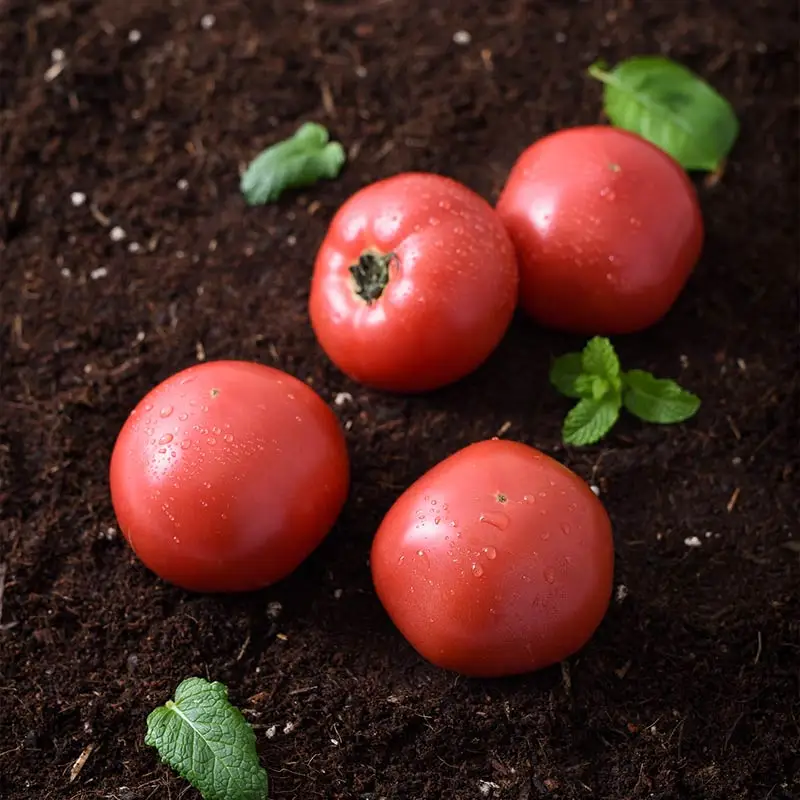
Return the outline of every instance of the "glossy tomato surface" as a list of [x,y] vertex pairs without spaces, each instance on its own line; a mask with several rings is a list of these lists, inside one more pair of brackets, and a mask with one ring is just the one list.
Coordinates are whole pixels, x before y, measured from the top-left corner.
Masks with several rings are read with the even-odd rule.
[[437,388],[460,379],[477,368],[494,350],[507,329],[517,303],[518,276],[514,248],[496,212],[486,201],[462,184],[435,174],[405,173],[373,184],[357,192],[337,212],[316,258],[309,303],[310,320],[319,343],[334,364],[353,379],[379,389],[401,392],[418,392]]
[[161,578],[191,591],[226,592],[258,589],[290,574],[318,545],[331,528],[344,503],[349,488],[349,464],[345,441],[335,414],[313,390],[299,380],[276,369],[250,362],[220,361],[195,365],[168,378],[145,396],[126,420],[114,447],[110,467],[111,498],[121,530],[140,560]]
[[512,170],[496,206],[516,246],[520,268],[520,304],[534,319],[545,326],[581,334],[619,334],[640,331],[661,319],[674,304],[700,257],[704,235],[702,217],[695,190],[681,166],[660,149],[635,134],[608,126],[599,125],[562,130],[539,140],[522,153]]
[[410,487],[391,508],[379,528],[371,550],[371,567],[376,591],[389,616],[413,647],[433,664],[471,676],[502,676],[529,672],[559,662],[584,646],[598,627],[609,605],[612,587],[614,558],[611,525],[603,505],[581,478],[555,460],[524,444],[494,439],[470,445],[439,463]]

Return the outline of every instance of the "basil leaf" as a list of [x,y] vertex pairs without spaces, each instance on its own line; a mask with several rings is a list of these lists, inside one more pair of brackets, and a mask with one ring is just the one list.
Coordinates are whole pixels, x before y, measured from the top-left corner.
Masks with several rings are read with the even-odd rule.
[[687,170],[717,171],[731,150],[739,132],[739,124],[732,106],[706,82],[686,67],[661,56],[631,57],[610,70],[604,62],[599,61],[589,67],[589,75],[603,83],[605,111],[613,125],[638,134],[668,153]]

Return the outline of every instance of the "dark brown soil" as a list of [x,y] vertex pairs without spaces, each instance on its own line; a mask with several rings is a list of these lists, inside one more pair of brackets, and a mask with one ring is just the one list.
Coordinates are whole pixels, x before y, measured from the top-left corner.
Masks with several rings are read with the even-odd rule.
[[[143,743],[144,717],[191,674],[222,680],[254,724],[275,800],[357,798],[364,800],[710,798],[800,798],[800,562],[798,554],[798,120],[797,5],[789,0],[738,3],[685,0],[544,3],[504,2],[177,0],[0,0],[2,171],[0,178],[0,369],[0,572],[5,569],[0,636],[0,796],[5,800],[195,798]],[[359,186],[402,170],[433,170],[458,178],[493,200],[514,158],[531,141],[557,127],[598,120],[601,89],[582,73],[599,54],[611,60],[646,52],[667,52],[711,78],[740,114],[743,132],[721,183],[700,189],[709,238],[701,265],[670,317],[647,333],[617,341],[625,362],[678,378],[705,400],[695,421],[668,429],[625,420],[604,445],[577,452],[558,447],[559,424],[568,404],[546,386],[548,358],[581,344],[519,320],[491,362],[457,387],[415,399],[387,397],[350,384],[321,355],[307,322],[306,303],[311,262],[334,209]],[[538,444],[598,485],[616,526],[617,584],[627,587],[589,646],[565,666],[514,680],[468,681],[423,664],[388,621],[371,588],[367,557],[372,532],[397,494],[438,459],[503,427],[505,436]],[[131,408],[151,386],[204,354],[274,363],[312,384],[327,399],[349,391],[354,401],[335,408],[348,423],[354,475],[351,500],[329,540],[295,575],[269,590],[245,597],[197,597],[163,584],[137,562],[114,528],[106,468],[116,433]],[[269,208],[246,209],[238,190],[238,165],[309,118],[323,122],[351,149],[351,163],[340,178]],[[54,47],[64,50],[63,70],[46,81]],[[74,782],[70,768],[89,745],[95,746]],[[452,42],[460,28],[473,35],[467,46]],[[89,196],[83,207],[69,202],[75,190]],[[205,30],[200,18],[213,10],[217,22]],[[128,237],[114,242],[109,231],[118,224]],[[266,611],[273,601],[283,604],[276,621]]]

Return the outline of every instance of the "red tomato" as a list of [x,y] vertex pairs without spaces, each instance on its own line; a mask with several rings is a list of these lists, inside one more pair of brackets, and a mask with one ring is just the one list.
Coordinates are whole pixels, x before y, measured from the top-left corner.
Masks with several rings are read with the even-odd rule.
[[342,508],[349,488],[349,464],[345,441],[334,413],[312,389],[292,376],[258,363],[219,361],[197,365],[173,375],[148,393],[128,417],[115,444],[110,466],[111,498],[122,532],[142,562],[163,579],[192,591],[224,592],[254,590],[287,576],[313,551],[329,531]]
[[584,646],[601,622],[611,597],[614,558],[611,525],[602,504],[582,479],[555,460],[524,444],[494,439],[470,445],[441,462],[414,483],[394,504],[379,527],[371,550],[371,567],[376,591],[389,616],[413,647],[433,664],[471,676],[501,676],[528,672],[559,662]]
[[349,377],[378,389],[402,392],[417,392],[435,389],[462,378],[483,363],[504,336],[517,303],[518,274],[513,246],[498,216],[488,203],[462,184],[436,174],[408,173],[382,180],[357,192],[338,211],[316,258],[309,303],[310,319],[319,343],[330,359]]
[[562,130],[540,140],[525,150],[514,166],[496,207],[514,242],[520,262],[520,305],[536,320],[545,326],[583,334],[619,334],[640,331],[665,316],[682,290],[699,257],[704,237],[701,213],[694,187],[680,165],[664,152],[641,137],[617,128],[599,125]]

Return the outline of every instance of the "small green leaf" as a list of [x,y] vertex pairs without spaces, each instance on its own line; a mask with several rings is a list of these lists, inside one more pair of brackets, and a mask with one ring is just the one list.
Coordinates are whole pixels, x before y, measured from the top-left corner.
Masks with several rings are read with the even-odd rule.
[[619,397],[607,397],[601,401],[590,399],[581,399],[570,411],[565,418],[562,430],[563,443],[578,446],[594,444],[605,436],[612,428],[618,419],[620,407]]
[[611,69],[601,60],[588,68],[589,75],[603,83],[605,111],[613,125],[636,133],[667,152],[687,170],[717,171],[731,150],[739,132],[739,124],[732,106],[705,81],[684,66],[659,56],[646,56],[627,59]]
[[596,336],[588,341],[582,352],[582,371],[587,374],[603,377],[613,385],[618,385],[618,380],[620,373],[620,363],[612,344],[608,338]]
[[648,372],[640,370],[631,370],[624,374],[625,390],[623,396],[624,407],[634,415],[647,422],[665,424],[681,422],[693,416],[699,408],[701,403],[699,397],[681,387],[674,381],[667,379],[658,379]]
[[200,792],[205,800],[267,800],[267,774],[258,761],[255,736],[252,729],[239,710],[228,702],[226,686],[218,682],[210,683],[201,678],[191,678],[182,682],[177,688],[174,701],[170,701],[150,713],[147,719],[146,745],[156,747],[162,759]]
[[582,374],[575,380],[575,388],[581,398],[600,400],[610,391],[612,387],[608,380],[597,375],[592,375]]
[[240,187],[248,205],[259,205],[277,201],[285,190],[313,185],[321,179],[331,179],[338,176],[346,160],[345,152],[340,142],[329,142],[329,132],[322,126],[315,123],[304,123],[293,136],[262,151],[250,164],[241,179]]
[[549,378],[552,385],[562,394],[568,397],[577,398],[581,396],[576,387],[576,380],[583,374],[582,359],[581,353],[570,353],[559,357],[554,361],[550,371]]

